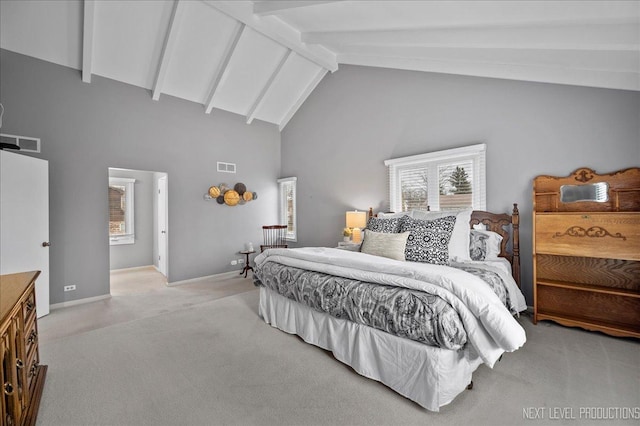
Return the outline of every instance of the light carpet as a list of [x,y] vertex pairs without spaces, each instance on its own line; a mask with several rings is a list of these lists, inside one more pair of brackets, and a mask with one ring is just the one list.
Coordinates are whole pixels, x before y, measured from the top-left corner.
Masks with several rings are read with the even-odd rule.
[[[619,339],[545,323],[534,326],[527,316],[520,319],[527,332],[528,341],[522,350],[504,356],[493,370],[482,365],[474,375],[474,389],[463,393],[438,413],[429,412],[377,382],[360,376],[326,352],[265,324],[257,314],[258,290],[248,292],[47,342],[41,349],[42,363],[50,365],[38,417],[38,425],[219,425],[223,424],[260,425],[437,425],[606,424],[613,421],[588,420],[579,416],[584,407],[640,407],[640,343],[629,339]],[[614,419],[615,424],[638,424],[636,419]],[[557,407],[575,419],[559,419]]]

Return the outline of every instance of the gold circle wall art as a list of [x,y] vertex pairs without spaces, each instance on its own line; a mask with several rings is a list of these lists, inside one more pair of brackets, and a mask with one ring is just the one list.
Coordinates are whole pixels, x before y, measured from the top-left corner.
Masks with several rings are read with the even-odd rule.
[[204,200],[215,200],[218,204],[230,206],[243,205],[257,199],[257,193],[253,191],[248,190],[247,186],[241,182],[239,182],[232,186],[225,183],[210,186],[207,192],[204,196]]
[[215,186],[211,186],[208,191],[209,195],[213,198],[217,198],[221,193],[219,187]]
[[229,190],[225,192],[224,197],[225,204],[230,205],[228,206],[233,206],[237,205],[240,199],[239,193],[234,190]]

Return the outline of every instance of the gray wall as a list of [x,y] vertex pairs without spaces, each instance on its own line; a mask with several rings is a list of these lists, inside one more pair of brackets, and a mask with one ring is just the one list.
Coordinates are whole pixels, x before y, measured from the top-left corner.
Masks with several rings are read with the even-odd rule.
[[337,245],[344,225],[344,212],[349,209],[388,209],[387,171],[382,161],[387,159],[457,147],[483,142],[487,144],[487,209],[496,212],[510,212],[514,202],[519,204],[521,216],[521,237],[524,289],[528,302],[532,304],[532,256],[531,239],[532,179],[539,174],[565,175],[584,165],[603,173],[640,164],[640,93],[612,90],[350,66],[341,66],[339,71],[325,78],[282,132],[282,174],[297,176],[299,245]]
[[154,172],[134,170],[119,170],[109,169],[109,177],[131,178],[135,179],[134,190],[134,225],[135,237],[134,244],[126,244],[110,245],[110,270],[135,267],[153,265],[154,241],[154,223],[157,219],[154,201],[154,185]]
[[[241,116],[216,110],[208,116],[201,105],[163,95],[159,102],[152,101],[150,91],[93,75],[91,84],[82,83],[79,71],[3,50],[0,54],[0,100],[5,108],[2,132],[42,138],[42,153],[33,155],[49,161],[50,179],[50,301],[54,304],[70,300],[109,294],[108,199],[108,167],[167,172],[169,177],[169,283],[233,270],[230,263],[248,240],[258,244],[262,238],[260,225],[273,222],[277,216],[277,179],[280,169],[280,134],[276,126],[257,121],[248,126]],[[221,182],[232,184],[242,182],[261,195],[259,199],[243,206],[229,207],[202,199],[209,186]],[[216,161],[236,162],[238,172],[234,175],[216,172]],[[77,284],[77,291],[64,293],[63,285]]]

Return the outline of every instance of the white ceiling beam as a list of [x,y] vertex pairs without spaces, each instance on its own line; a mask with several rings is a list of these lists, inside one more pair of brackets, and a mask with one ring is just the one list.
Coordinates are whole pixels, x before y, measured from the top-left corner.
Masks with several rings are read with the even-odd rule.
[[279,124],[279,130],[282,131],[287,124],[301,106],[328,72],[329,71],[321,67],[316,74],[306,87],[297,100],[285,114]]
[[226,70],[244,30],[245,24],[238,21],[227,44],[223,53],[222,59],[213,77],[213,81],[205,104],[207,114],[211,113],[213,107],[215,94],[218,88],[225,70]]
[[541,23],[536,25],[480,27],[434,28],[363,31],[334,31],[301,33],[301,40],[306,43],[316,43],[335,46],[348,45],[417,45],[435,47],[478,47],[552,49],[558,46],[562,48],[582,48],[594,50],[600,48],[637,49],[640,44],[638,33],[638,21],[616,20],[603,23],[573,23],[569,24]]
[[245,1],[221,1],[201,0],[206,4],[230,17],[243,23],[257,32],[269,38],[320,66],[333,72],[337,70],[338,66],[335,53],[321,46],[308,46],[300,40],[300,32],[291,26],[274,16],[266,16],[262,18],[253,13],[253,3]]
[[571,68],[558,66],[490,62],[455,60],[443,60],[428,58],[385,58],[354,54],[338,56],[341,64],[357,65],[440,73],[529,81],[627,90],[640,91],[640,72]]
[[604,50],[566,49],[558,50],[554,49],[474,48],[436,48],[420,46],[390,46],[351,45],[342,47],[339,58],[346,57],[350,55],[367,56],[373,59],[378,58],[387,65],[392,58],[405,59],[414,59],[419,58],[426,59],[471,62],[494,62],[504,64],[510,63],[561,67],[581,69],[640,72],[640,50]]
[[267,96],[272,89],[273,83],[286,63],[292,55],[292,50],[287,49],[285,53],[280,60],[277,66],[271,74],[268,80],[263,87],[263,88],[251,107],[250,108],[247,114],[247,124],[251,124],[254,118],[256,113],[262,105]]
[[268,1],[253,2],[253,13],[262,16],[277,14],[287,10],[318,5],[329,3],[334,3],[342,0],[309,1],[311,0],[296,1],[292,0],[285,1],[272,0]]
[[91,81],[93,62],[93,43],[94,29],[95,7],[95,0],[85,0],[83,5],[84,9],[83,14],[83,30],[82,65],[82,81],[88,83],[92,82]]
[[181,17],[184,11],[184,0],[175,0],[173,9],[163,47],[152,93],[152,99],[157,101],[160,97],[172,55],[179,29]]

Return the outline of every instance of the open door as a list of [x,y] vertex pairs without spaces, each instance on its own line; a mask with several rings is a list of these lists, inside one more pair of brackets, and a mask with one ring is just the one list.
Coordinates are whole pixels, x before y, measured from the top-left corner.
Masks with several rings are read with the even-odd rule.
[[36,282],[36,304],[37,318],[49,314],[49,202],[48,161],[20,154],[0,150],[0,274],[9,274],[37,270],[42,271]]
[[168,278],[168,265],[167,261],[168,243],[168,216],[167,212],[168,206],[167,192],[168,188],[167,176],[165,175],[158,179],[158,191],[157,214],[157,230],[158,234],[157,238],[158,244],[158,271]]

